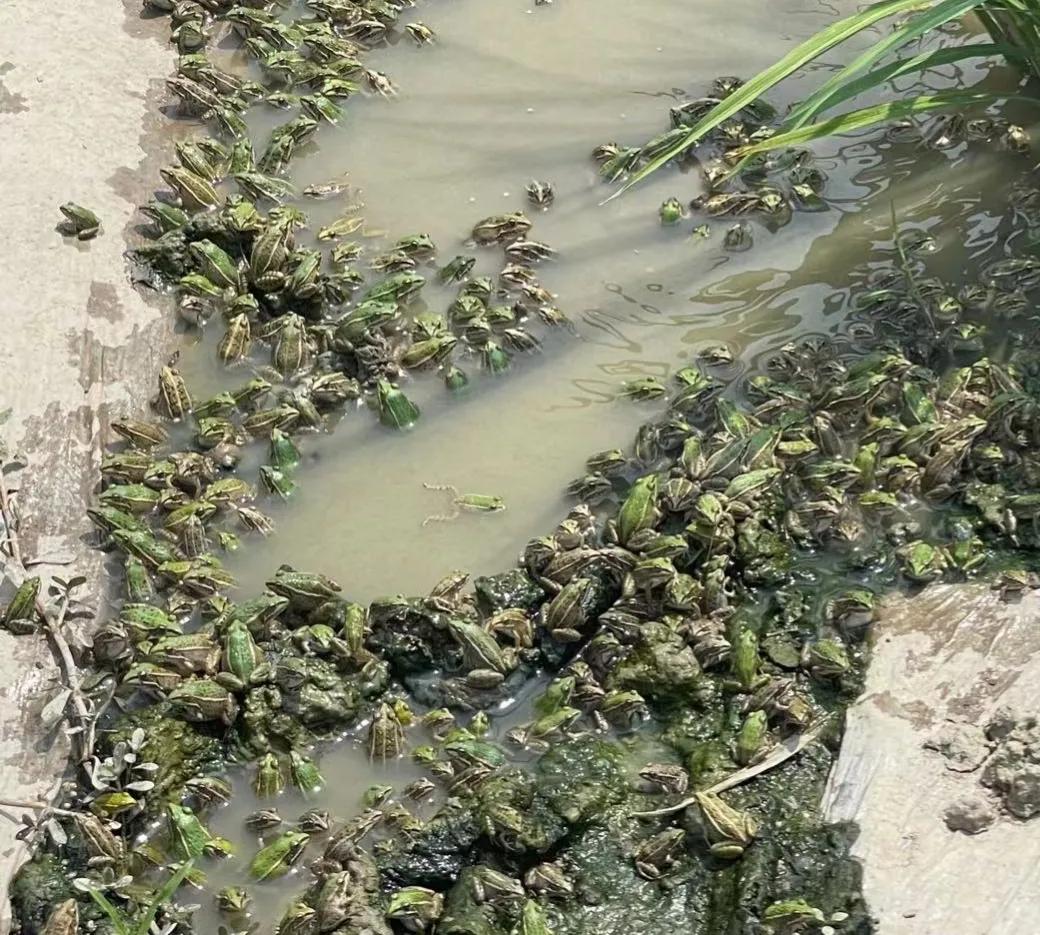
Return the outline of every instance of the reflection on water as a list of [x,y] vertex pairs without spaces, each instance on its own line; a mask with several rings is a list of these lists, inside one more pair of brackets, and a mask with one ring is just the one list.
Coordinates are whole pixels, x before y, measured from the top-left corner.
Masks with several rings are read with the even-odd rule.
[[[385,593],[422,593],[452,567],[486,574],[510,565],[526,540],[553,527],[568,506],[563,492],[590,452],[625,444],[659,406],[618,400],[619,383],[642,374],[666,378],[708,346],[726,343],[738,361],[725,375],[739,375],[791,336],[830,333],[838,327],[853,268],[891,238],[891,212],[934,233],[950,271],[999,247],[1007,178],[1023,166],[1022,158],[977,145],[938,152],[876,134],[820,146],[820,164],[829,176],[828,211],[796,215],[790,225],[773,233],[754,223],[755,249],[735,255],[721,249],[726,222],[714,222],[708,239],[690,236],[700,218],[662,229],[656,207],[672,194],[686,202],[700,192],[699,177],[668,169],[624,197],[601,205],[611,189],[599,181],[588,153],[603,141],[638,144],[666,128],[672,101],[701,94],[717,74],[752,73],[853,5],[789,0],[674,3],[663,0],[568,0],[531,9],[518,0],[457,0],[421,6],[421,18],[438,33],[438,43],[419,49],[404,41],[373,54],[371,66],[389,73],[400,90],[395,98],[351,101],[341,127],[323,129],[292,167],[299,186],[347,176],[369,227],[387,231],[390,239],[421,231],[433,236],[442,262],[463,249],[473,222],[489,214],[525,208],[524,186],[532,177],[553,182],[557,200],[547,212],[535,212],[532,235],[560,252],[539,274],[576,326],[549,333],[541,355],[516,357],[510,373],[496,380],[475,373],[468,393],[452,398],[436,378],[420,377],[407,389],[425,414],[411,433],[391,434],[366,414],[348,412],[330,435],[304,437],[300,489],[288,504],[268,504],[278,532],[229,561],[245,595],[254,594],[282,561],[337,578],[350,598],[364,602]],[[408,765],[374,769],[351,741],[327,753],[322,770],[334,779],[320,804],[343,817],[358,812],[362,790],[375,781],[401,785],[413,776]],[[509,506],[503,514],[462,514],[455,523],[421,526],[424,517],[444,510],[443,495],[424,489],[425,482],[501,496]],[[181,359],[197,392],[226,388],[228,375],[216,367],[212,332]],[[929,74],[919,90],[984,80],[994,87],[1009,87],[1007,75],[961,66]],[[258,804],[245,793],[216,815],[214,831],[242,840],[242,818]],[[287,886],[264,885],[257,904],[259,920],[280,913]],[[341,213],[336,200],[304,204],[314,230]],[[246,860],[238,858],[211,871],[221,885],[242,882]],[[444,311],[450,292],[428,286],[424,299],[434,311]],[[495,273],[501,253],[483,249],[477,272]],[[287,796],[279,808],[288,819],[311,804]],[[796,81],[776,103],[783,106],[804,89]],[[260,121],[267,128],[286,118],[274,110]]]

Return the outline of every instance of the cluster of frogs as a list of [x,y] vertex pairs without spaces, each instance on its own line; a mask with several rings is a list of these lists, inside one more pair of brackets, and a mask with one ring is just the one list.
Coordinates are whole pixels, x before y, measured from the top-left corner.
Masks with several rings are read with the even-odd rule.
[[[44,845],[16,888],[23,934],[71,935],[80,923],[105,926],[89,898],[69,888],[67,866],[131,910],[153,897],[147,881],[158,867],[219,858],[230,846],[206,828],[205,811],[232,793],[221,773],[230,758],[252,762],[254,791],[273,800],[288,782],[309,793],[323,787],[314,742],[362,725],[373,758],[412,757],[429,775],[401,790],[373,790],[363,814],[343,822],[315,809],[288,823],[272,806],[248,819],[264,842],[248,863],[258,886],[306,860],[313,881],[278,923],[280,934],[434,931],[455,935],[581,933],[639,914],[651,926],[708,933],[736,919],[750,932],[871,931],[844,845],[820,822],[815,803],[840,730],[840,708],[855,695],[880,589],[997,571],[1006,594],[1034,585],[1030,570],[1004,560],[1039,545],[1037,353],[1025,319],[1040,263],[1002,260],[981,283],[955,290],[923,275],[912,255],[926,243],[900,239],[899,259],[858,296],[847,338],[789,344],[744,383],[727,385],[720,353],[676,373],[674,386],[639,384],[628,395],[668,398],[662,418],[641,428],[630,451],[598,451],[569,489],[580,501],[554,531],[527,544],[516,569],[473,581],[455,572],[424,596],[355,604],[327,577],[281,566],[254,600],[230,601],[231,578],[217,554],[272,528],[261,499],[290,496],[299,470],[301,433],[321,427],[336,408],[369,393],[386,425],[404,429],[420,414],[396,383],[405,370],[439,365],[450,388],[466,385],[451,356],[460,340],[495,374],[508,367],[509,351],[538,347],[522,323],[532,315],[553,326],[566,320],[530,269],[553,251],[527,237],[531,222],[520,213],[488,218],[473,228],[474,243],[503,245],[507,264],[498,281],[472,275],[473,256],[456,256],[435,275],[460,287],[447,317],[407,313],[436,251],[423,234],[402,238],[371,264],[386,276],[372,285],[350,265],[363,248],[344,239],[365,226],[352,212],[317,232],[318,241],[336,241],[330,258],[296,243],[306,221],[283,174],[289,159],[364,81],[375,93],[392,94],[390,78],[362,66],[360,56],[394,27],[401,7],[382,0],[310,0],[314,17],[284,21],[265,4],[148,0],[171,15],[181,60],[170,86],[186,110],[210,121],[216,135],[178,145],[178,165],[162,173],[176,197],[147,206],[159,236],[137,256],[178,291],[181,313],[197,322],[219,313],[227,328],[218,353],[229,365],[247,359],[256,340],[270,343],[271,367],[206,400],[196,400],[173,365],[160,371],[156,421],[123,418],[112,425],[126,446],[104,459],[102,492],[90,516],[124,565],[122,603],[93,639],[93,663],[118,684],[113,716],[100,736],[101,756],[140,737],[134,758],[157,766],[151,788],[79,789],[62,845]],[[205,54],[212,33],[226,23],[243,38],[264,83],[219,69]],[[257,103],[299,109],[256,158],[241,114]],[[486,713],[540,677],[546,680],[525,722],[495,737]],[[249,928],[249,892],[236,887],[214,894],[233,931]],[[236,473],[242,447],[253,437],[270,446],[256,487]],[[783,211],[761,188],[712,212]],[[9,627],[33,618],[36,595],[29,584],[3,616]],[[806,198],[823,178],[802,158],[788,182]],[[65,215],[79,235],[94,236],[98,222],[71,205]],[[776,751],[814,737],[800,754],[756,775]],[[626,172],[644,157],[602,150],[599,156]],[[191,918],[172,905],[163,924],[187,932]],[[553,188],[532,182],[531,203],[548,206]],[[420,44],[434,37],[416,22],[405,29]],[[429,819],[409,806],[443,800]]]
[[[541,339],[527,327],[531,321],[559,325],[568,321],[534,269],[556,253],[549,245],[528,236],[533,222],[521,211],[484,218],[473,227],[469,247],[501,246],[504,262],[496,277],[470,275],[478,257],[472,251],[438,262],[436,246],[426,234],[409,235],[390,242],[366,223],[361,202],[344,203],[341,215],[311,232],[302,205],[306,199],[347,199],[349,188],[338,182],[310,186],[299,194],[285,174],[291,158],[306,148],[323,123],[336,123],[342,115],[341,102],[359,93],[394,94],[390,78],[363,65],[364,52],[391,39],[404,4],[382,0],[307,3],[309,15],[287,18],[272,1],[236,5],[220,0],[149,0],[148,6],[170,13],[180,56],[175,77],[166,82],[183,116],[204,119],[211,134],[176,144],[177,164],[159,172],[170,190],[141,209],[152,220],[154,240],[134,252],[145,279],[176,286],[182,317],[199,326],[216,317],[226,329],[217,350],[227,365],[254,364],[280,388],[270,419],[281,428],[314,424],[315,406],[367,396],[377,407],[383,423],[405,429],[419,418],[419,410],[395,384],[420,369],[438,369],[450,391],[463,390],[470,380],[462,365],[469,359],[493,376],[508,370],[514,354],[537,351]],[[275,127],[259,156],[244,118],[252,108],[288,110],[296,115]],[[252,60],[249,72],[228,72],[214,63],[212,45],[230,31]],[[230,442],[251,430],[228,417],[234,409],[226,399],[214,410],[195,414],[208,420],[203,432]],[[429,280],[458,289],[445,315],[429,311],[409,315]],[[62,209],[72,229],[82,238],[95,235],[99,222],[88,210],[69,204]],[[539,212],[553,203],[553,185],[535,181],[528,186],[528,201]],[[422,23],[408,23],[403,29],[421,45],[434,40],[432,31]],[[257,360],[260,344],[268,346],[269,366]]]
[[[754,233],[747,219],[754,218],[771,231],[788,224],[794,211],[822,211],[828,207],[822,195],[828,178],[809,149],[791,147],[745,157],[742,150],[766,140],[777,132],[782,122],[776,110],[761,97],[750,102],[706,134],[694,150],[680,150],[676,162],[698,166],[704,191],[686,203],[674,196],[661,204],[658,212],[663,225],[676,225],[685,218],[737,219],[724,233],[724,249],[738,253],[753,247]],[[591,154],[600,167],[600,175],[608,182],[622,181],[675,148],[722,102],[745,83],[740,78],[729,76],[717,78],[705,96],[681,100],[669,110],[670,128],[637,147],[610,142],[598,146]],[[895,124],[888,131],[889,137],[938,150],[949,149],[966,142],[992,144],[1023,155],[1029,153],[1029,135],[1025,129],[1002,118],[986,117],[968,118],[958,113],[930,121],[924,130],[909,119]],[[709,224],[703,223],[694,228],[694,236],[709,236]]]
[[[306,856],[315,881],[287,912],[280,933],[435,931],[465,935],[584,931],[596,913],[642,899],[649,915],[675,913],[675,893],[729,879],[736,899],[683,916],[709,932],[711,921],[739,911],[763,933],[822,928],[871,930],[841,848],[819,823],[814,801],[840,731],[840,710],[858,691],[864,645],[881,589],[990,573],[1008,597],[1036,582],[1021,558],[1040,545],[1037,447],[1040,358],[1026,318],[1040,263],[1014,259],[993,263],[980,283],[952,290],[922,270],[928,239],[909,233],[896,239],[894,264],[872,272],[854,298],[845,336],[789,344],[740,383],[726,383],[724,354],[677,371],[662,417],[640,429],[631,449],[596,452],[569,489],[580,501],[554,531],[527,544],[515,569],[474,580],[453,572],[424,597],[383,599],[364,607],[345,598],[334,580],[282,566],[259,597],[235,604],[225,596],[232,580],[210,549],[235,541],[234,526],[266,530],[258,492],[202,442],[174,451],[163,422],[118,421],[127,448],[104,459],[104,489],[90,515],[125,564],[124,602],[94,637],[94,662],[115,675],[122,709],[101,742],[113,746],[143,727],[142,757],[159,765],[154,789],[148,796],[83,790],[81,814],[68,822],[69,849],[110,892],[135,900],[127,879],[147,877],[147,866],[226,853],[228,845],[205,828],[205,809],[231,792],[218,774],[229,755],[254,762],[253,791],[274,798],[289,782],[310,793],[322,787],[314,741],[362,725],[373,758],[410,757],[429,774],[401,790],[374,790],[362,814],[344,822],[314,810],[288,826],[274,807],[249,817],[264,844],[248,865],[258,882],[276,877]],[[486,714],[539,678],[549,678],[523,722],[497,737]],[[290,484],[300,458],[295,441],[272,424],[268,470]],[[157,407],[169,419],[187,415],[186,392],[166,370]],[[249,894],[234,888],[215,895],[232,926],[247,927]],[[150,847],[125,848],[131,834],[162,811],[166,821]],[[799,823],[775,808],[781,789],[807,796]],[[756,775],[779,749],[816,737],[799,755]],[[1002,361],[987,354],[994,319],[1001,319]],[[4,616],[10,623],[33,615],[30,594]],[[425,820],[408,806],[443,801]],[[655,757],[640,758],[649,737]],[[745,785],[726,792],[743,770]]]

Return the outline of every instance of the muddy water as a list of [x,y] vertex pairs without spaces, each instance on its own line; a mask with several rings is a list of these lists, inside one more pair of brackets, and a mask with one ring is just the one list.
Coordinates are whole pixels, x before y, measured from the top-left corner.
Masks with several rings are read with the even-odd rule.
[[[888,189],[902,219],[968,222],[967,244],[988,244],[992,225],[978,196],[1006,171],[1003,159],[957,150],[941,153],[861,139],[820,151],[829,178],[829,211],[798,216],[776,233],[754,224],[755,249],[735,255],[721,249],[727,221],[714,222],[707,241],[690,235],[696,219],[662,230],[655,208],[671,194],[687,201],[701,190],[697,176],[667,171],[621,199],[600,204],[613,189],[599,181],[588,153],[609,139],[633,146],[667,128],[669,105],[704,92],[717,74],[750,73],[778,56],[842,10],[803,0],[686,4],[569,1],[530,9],[522,1],[425,3],[414,12],[438,33],[437,44],[417,49],[406,39],[372,54],[369,64],[389,74],[400,92],[392,101],[373,96],[352,100],[340,127],[325,127],[292,168],[299,186],[347,177],[352,187],[343,201],[305,203],[313,229],[339,215],[346,203],[362,202],[367,227],[396,237],[423,230],[437,242],[442,262],[461,250],[474,222],[488,214],[525,208],[523,186],[533,177],[555,184],[557,203],[535,217],[532,236],[552,244],[561,255],[539,273],[577,327],[546,334],[546,352],[534,358],[517,356],[510,374],[497,379],[480,378],[476,360],[458,361],[475,379],[465,398],[448,397],[436,378],[420,378],[408,391],[424,408],[424,419],[405,437],[381,430],[368,414],[348,415],[333,435],[303,442],[310,463],[292,503],[274,507],[279,533],[244,556],[234,567],[245,592],[254,592],[282,559],[336,577],[354,599],[426,590],[449,568],[486,573],[508,565],[527,538],[552,527],[566,507],[562,492],[592,451],[625,443],[655,407],[617,400],[620,382],[639,375],[666,377],[710,344],[728,343],[743,368],[793,334],[831,329],[848,269],[891,233],[887,200],[860,214],[863,198]],[[446,511],[446,497],[426,490],[423,483],[454,484],[460,491],[498,494],[509,506],[504,514],[461,516],[455,524],[421,526],[425,516]],[[213,363],[211,334],[206,349],[185,362],[196,386],[225,387],[228,379]],[[982,74],[930,75],[929,86],[978,80]],[[502,254],[484,249],[477,272],[496,273]],[[443,312],[450,294],[426,288],[426,301]],[[273,109],[261,118],[258,134],[286,117]],[[799,94],[796,82],[777,105]]]
[[[539,271],[575,327],[544,334],[544,353],[516,357],[510,373],[496,379],[481,376],[476,361],[458,361],[473,378],[468,394],[450,397],[435,376],[420,376],[406,389],[425,411],[416,429],[403,435],[383,430],[369,413],[349,411],[331,434],[302,438],[305,461],[292,502],[265,505],[278,522],[275,536],[251,544],[230,562],[245,596],[254,593],[282,560],[335,577],[353,600],[424,591],[452,567],[485,574],[506,568],[527,539],[551,529],[568,507],[563,491],[592,451],[627,444],[636,428],[660,407],[617,399],[620,382],[642,374],[666,378],[707,346],[726,343],[738,361],[724,376],[738,374],[792,336],[833,331],[839,326],[851,270],[892,237],[890,211],[937,234],[948,270],[1000,249],[1006,178],[1022,169],[1021,157],[965,145],[941,153],[875,136],[821,146],[821,164],[829,176],[828,211],[799,215],[777,232],[753,223],[754,249],[728,254],[720,244],[728,222],[714,222],[707,241],[689,236],[702,217],[662,230],[655,209],[666,196],[687,201],[701,191],[698,178],[670,170],[623,198],[601,205],[611,189],[599,181],[588,152],[609,139],[633,146],[667,128],[671,103],[702,94],[717,74],[750,74],[853,5],[737,0],[682,4],[658,0],[565,0],[531,9],[517,0],[454,0],[421,5],[414,14],[438,32],[438,44],[417,50],[406,40],[371,55],[370,65],[388,73],[400,91],[393,101],[372,97],[351,101],[341,127],[324,129],[292,169],[299,186],[348,176],[347,202],[363,202],[367,227],[388,232],[386,242],[420,230],[434,237],[442,262],[462,250],[473,222],[489,214],[525,208],[523,187],[531,177],[552,181],[558,194],[551,210],[534,213],[532,236],[555,246],[560,258]],[[409,766],[373,767],[352,739],[324,751],[321,768],[331,782],[318,804],[343,818],[359,812],[364,788],[379,781],[401,786],[414,776]],[[221,885],[244,883],[245,866],[256,841],[242,831],[242,818],[257,805],[238,776],[235,801],[214,818],[214,830],[240,842],[243,856],[211,868],[211,879]],[[455,484],[462,491],[498,494],[509,504],[504,514],[460,516],[456,523],[421,526],[424,517],[447,510],[446,495],[426,490],[423,483]],[[197,390],[226,388],[229,375],[216,367],[212,332],[181,359]],[[256,886],[256,918],[266,932],[300,880]],[[929,76],[928,88],[984,80],[993,88],[1009,87],[1004,73],[951,72]],[[304,204],[314,228],[340,214],[344,201]],[[497,249],[481,251],[477,272],[495,273],[502,257]],[[287,796],[278,808],[289,820],[314,803]],[[451,294],[428,287],[424,299],[435,312],[445,310]],[[261,119],[258,133],[286,117],[273,111]]]

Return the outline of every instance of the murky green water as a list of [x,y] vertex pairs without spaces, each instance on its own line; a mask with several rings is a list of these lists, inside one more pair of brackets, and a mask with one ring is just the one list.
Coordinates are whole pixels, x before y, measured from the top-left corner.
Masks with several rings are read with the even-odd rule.
[[[527,539],[553,527],[568,506],[563,491],[592,451],[624,444],[657,407],[617,399],[619,383],[638,375],[668,376],[709,345],[728,344],[738,361],[725,375],[739,374],[787,339],[838,328],[851,270],[891,236],[891,209],[939,236],[949,270],[998,247],[1008,176],[1022,168],[1021,157],[967,145],[940,152],[875,136],[821,146],[821,165],[829,174],[828,211],[799,215],[776,233],[754,224],[755,249],[735,255],[721,249],[726,221],[713,222],[709,240],[689,237],[702,217],[662,230],[655,209],[669,195],[687,201],[701,191],[698,177],[669,171],[621,199],[601,205],[611,189],[599,180],[588,153],[605,140],[635,145],[667,128],[669,106],[686,95],[700,96],[716,75],[754,72],[851,6],[789,0],[677,3],[660,0],[564,0],[531,9],[521,0],[435,0],[414,11],[439,34],[437,44],[417,50],[406,39],[369,57],[400,89],[396,99],[352,99],[340,128],[324,127],[292,168],[299,186],[347,176],[369,227],[388,231],[387,242],[419,230],[434,237],[442,261],[460,251],[474,222],[488,214],[525,208],[524,186],[530,178],[550,180],[558,193],[551,210],[535,213],[532,235],[560,251],[539,273],[576,327],[546,333],[543,354],[516,357],[511,371],[498,379],[480,376],[474,363],[469,393],[452,398],[434,375],[420,375],[407,391],[425,410],[419,425],[406,435],[387,432],[367,412],[348,413],[330,434],[301,438],[300,489],[288,504],[265,504],[278,523],[275,535],[250,544],[229,562],[246,596],[256,592],[281,561],[333,576],[353,600],[366,601],[386,593],[421,593],[453,567],[479,574],[508,568]],[[330,785],[319,805],[342,817],[358,813],[362,790],[375,781],[402,785],[414,776],[407,764],[373,768],[354,740],[325,752],[321,765]],[[257,805],[238,776],[234,804],[216,814],[213,830],[241,842],[242,856],[211,868],[218,885],[241,882],[255,840],[242,831],[242,818]],[[424,489],[424,481],[503,496],[509,509],[496,515],[463,515],[453,524],[420,525],[427,515],[445,511],[444,495]],[[182,356],[182,368],[198,393],[228,386],[212,350],[219,336],[213,329]],[[268,932],[299,877],[256,887],[256,917]],[[932,87],[958,80],[1007,88],[1007,75],[953,72],[928,76]],[[307,202],[312,229],[338,216],[344,202]],[[288,820],[315,803],[288,796],[277,806]],[[496,273],[502,254],[495,249],[481,251],[481,272]],[[443,311],[450,293],[433,289],[424,298],[433,310]],[[216,931],[215,917],[203,916],[200,931]],[[272,111],[269,126],[286,118]]]

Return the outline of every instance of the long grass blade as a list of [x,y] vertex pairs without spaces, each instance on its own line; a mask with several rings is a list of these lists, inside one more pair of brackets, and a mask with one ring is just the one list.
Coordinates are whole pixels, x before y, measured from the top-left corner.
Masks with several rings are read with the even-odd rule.
[[974,8],[982,5],[983,0],[944,0],[927,12],[915,17],[900,28],[889,33],[833,76],[805,100],[795,107],[784,121],[783,129],[795,129],[806,124],[822,111],[834,105],[834,99],[841,87],[857,75],[894,50],[903,46],[924,34],[951,20],[959,18]]
[[148,935],[152,923],[160,907],[169,901],[191,870],[194,864],[194,858],[184,862],[170,877],[159,890],[156,895],[146,908],[144,913],[138,920],[132,935]]
[[696,124],[684,138],[649,162],[629,178],[623,186],[605,201],[610,201],[641,181],[665,164],[691,147],[713,129],[793,73],[824,53],[879,20],[912,10],[928,8],[931,4],[922,0],[881,0],[862,11],[828,26],[797,47],[771,66],[762,71],[718,104]]
[[[735,151],[736,156],[743,159],[778,148],[804,144],[824,137],[851,132],[877,125],[892,119],[900,119],[931,111],[983,104],[990,104],[1007,99],[1007,94],[996,94],[985,92],[955,91],[885,103],[844,114],[784,133],[780,133],[761,142]],[[1028,100],[1040,104],[1040,99],[1023,97],[1018,100]]]
[[97,889],[91,888],[88,893],[106,915],[114,927],[117,935],[133,935],[127,925],[125,915],[118,909]]
[[967,59],[1002,56],[1013,61],[1024,58],[1016,47],[1004,43],[989,42],[945,47],[906,59],[901,59],[873,70],[843,85],[828,102],[828,107],[834,107],[885,83],[911,73],[921,74],[927,71]]

